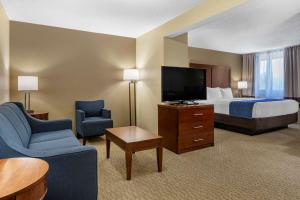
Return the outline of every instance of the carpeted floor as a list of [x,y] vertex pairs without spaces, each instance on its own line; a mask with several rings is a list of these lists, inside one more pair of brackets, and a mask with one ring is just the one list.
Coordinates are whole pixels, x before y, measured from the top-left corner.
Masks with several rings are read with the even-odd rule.
[[300,199],[300,125],[299,124],[286,129],[266,134],[255,136],[248,136],[218,129],[215,129],[215,146],[179,155],[164,149],[163,172],[158,174],[157,170],[155,149],[136,153],[133,158],[132,181],[125,181],[125,156],[123,151],[118,147],[112,143],[111,148],[111,158],[106,160],[105,141],[102,139],[96,139],[88,142],[98,148],[99,162],[99,198],[102,200],[119,200],[124,199],[128,200],[132,199],[145,200],[173,200],[177,199],[198,200],[216,200],[220,199],[229,200],[260,200],[264,199],[269,200],[289,200]]

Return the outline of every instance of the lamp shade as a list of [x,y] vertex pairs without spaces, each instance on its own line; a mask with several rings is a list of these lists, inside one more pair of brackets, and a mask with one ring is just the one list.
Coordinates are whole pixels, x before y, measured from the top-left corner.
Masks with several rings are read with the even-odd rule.
[[18,76],[18,91],[37,91],[38,89],[38,77],[36,76]]
[[238,89],[247,89],[247,81],[238,81]]
[[139,78],[139,73],[137,69],[124,69],[123,74],[123,80],[130,81],[137,81]]

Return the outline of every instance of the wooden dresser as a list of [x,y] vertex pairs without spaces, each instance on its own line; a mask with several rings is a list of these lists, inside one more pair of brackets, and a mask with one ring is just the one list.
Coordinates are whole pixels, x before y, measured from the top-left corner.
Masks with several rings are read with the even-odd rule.
[[181,105],[159,104],[158,107],[158,134],[163,136],[163,146],[168,149],[176,153],[181,153],[198,149],[214,145],[214,109],[213,105],[208,104],[194,105]]

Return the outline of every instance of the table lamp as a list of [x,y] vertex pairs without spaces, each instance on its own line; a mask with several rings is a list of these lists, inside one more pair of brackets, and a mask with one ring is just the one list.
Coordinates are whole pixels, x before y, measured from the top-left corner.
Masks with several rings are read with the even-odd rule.
[[[25,111],[26,109],[28,113],[33,113],[33,110],[30,109],[30,93],[36,91],[38,91],[38,77],[36,76],[18,76],[18,91],[21,91],[25,93],[24,99]],[[28,103],[27,101],[28,98]]]
[[242,97],[242,92],[243,90],[248,88],[248,86],[247,81],[238,81],[238,89],[240,92],[240,97]]
[[132,118],[131,109],[132,111],[131,105],[132,107],[131,98],[131,84],[135,85],[134,86],[134,112],[135,126],[136,124],[136,81],[140,80],[139,79],[139,71],[136,69],[124,69],[123,74],[123,80],[128,81],[129,81],[129,109],[130,121],[130,125],[132,125]]

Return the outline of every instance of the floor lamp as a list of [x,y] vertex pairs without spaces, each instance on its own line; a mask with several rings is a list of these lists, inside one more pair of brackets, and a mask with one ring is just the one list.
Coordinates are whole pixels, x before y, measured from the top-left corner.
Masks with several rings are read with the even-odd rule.
[[131,89],[131,85],[133,85],[134,101],[134,125],[136,125],[137,124],[136,119],[136,81],[138,81],[139,77],[139,73],[137,69],[124,69],[123,74],[123,80],[128,81],[129,81],[129,110],[130,124],[131,127],[132,123],[132,98]]
[[33,113],[33,110],[31,110],[30,99],[30,93],[38,90],[38,77],[36,76],[18,76],[18,91],[21,91],[25,93],[24,98],[24,104],[25,110],[29,113]]

